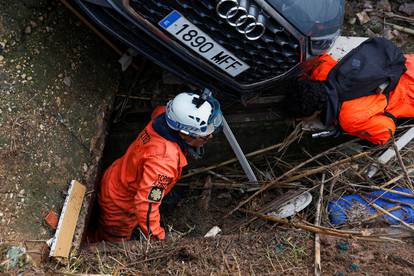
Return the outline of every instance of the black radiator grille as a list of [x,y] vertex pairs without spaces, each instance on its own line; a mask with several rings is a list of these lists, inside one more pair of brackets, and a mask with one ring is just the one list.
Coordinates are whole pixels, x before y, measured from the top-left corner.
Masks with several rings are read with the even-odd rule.
[[130,4],[133,9],[155,25],[173,10],[179,11],[180,13],[222,46],[242,60],[250,66],[250,68],[236,77],[236,80],[244,84],[251,84],[277,77],[285,73],[295,66],[300,63],[301,51],[299,41],[287,30],[274,19],[262,12],[267,18],[265,34],[259,39],[254,41],[249,41],[233,27],[232,27],[217,15],[215,7],[217,2],[214,0],[167,0],[163,1],[155,0],[131,0]]

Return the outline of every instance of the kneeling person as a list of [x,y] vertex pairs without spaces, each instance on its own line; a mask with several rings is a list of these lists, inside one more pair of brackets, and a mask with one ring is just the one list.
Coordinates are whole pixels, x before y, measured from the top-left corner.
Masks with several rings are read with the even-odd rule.
[[[321,56],[319,66],[312,72],[311,79],[294,82],[283,104],[287,116],[308,122],[318,119],[327,129],[331,127],[338,127],[348,134],[365,139],[375,144],[385,144],[396,130],[396,118],[414,118],[414,54],[405,55],[384,39],[377,38],[367,41],[365,45],[384,45],[384,52],[389,49],[395,55],[376,55],[368,53],[369,58],[359,59],[352,56],[348,60],[352,67],[348,79],[346,74],[339,70],[335,71],[337,63],[330,55]],[[393,85],[389,85],[389,93],[381,92],[381,89],[368,89],[365,95],[352,95],[352,89],[349,95],[337,94],[341,91],[337,88],[338,83],[346,87],[365,88],[370,82],[353,83],[351,77],[358,78],[366,71],[378,69],[393,73],[394,68],[401,68]],[[380,67],[381,62],[393,61],[394,56],[400,67],[395,66],[383,68],[375,68],[376,65]],[[375,64],[375,60],[382,61]],[[375,76],[371,76],[375,83]],[[338,73],[342,74],[339,79]]]
[[172,100],[168,102],[166,107],[157,107],[154,111],[150,122],[130,146],[124,156],[115,161],[106,171],[101,182],[101,188],[98,199],[100,210],[98,228],[91,240],[96,241],[104,240],[113,241],[130,240],[134,230],[137,226],[148,238],[163,240],[165,236],[165,232],[160,223],[159,207],[165,195],[169,193],[181,176],[182,170],[187,164],[187,154],[199,155],[203,145],[211,139],[214,133],[220,129],[222,122],[222,115],[218,101],[210,96],[205,98],[193,93],[181,93]]

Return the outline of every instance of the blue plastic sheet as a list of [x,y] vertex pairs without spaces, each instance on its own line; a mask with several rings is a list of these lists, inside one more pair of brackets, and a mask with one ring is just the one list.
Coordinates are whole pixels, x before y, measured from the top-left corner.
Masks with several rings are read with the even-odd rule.
[[[391,214],[408,223],[414,223],[414,198],[389,192],[379,190],[371,193],[364,194],[364,196],[368,201],[372,202],[386,210],[396,206],[401,206],[401,209],[390,212]],[[328,203],[328,210],[331,223],[335,225],[339,225],[350,221],[350,215],[355,208],[365,207],[364,210],[366,216],[374,215],[378,213],[376,209],[368,204],[361,196],[357,194],[346,195]],[[400,223],[396,220],[388,215],[382,215],[383,219],[391,225]],[[413,194],[408,188],[397,188],[393,190],[409,194]]]

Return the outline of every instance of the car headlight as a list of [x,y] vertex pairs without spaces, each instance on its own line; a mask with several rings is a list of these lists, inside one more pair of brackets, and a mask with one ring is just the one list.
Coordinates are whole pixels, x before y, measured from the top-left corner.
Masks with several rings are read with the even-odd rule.
[[327,52],[332,46],[338,37],[339,37],[340,32],[338,29],[338,31],[332,34],[320,37],[312,37],[310,41],[310,47],[312,55],[321,55]]

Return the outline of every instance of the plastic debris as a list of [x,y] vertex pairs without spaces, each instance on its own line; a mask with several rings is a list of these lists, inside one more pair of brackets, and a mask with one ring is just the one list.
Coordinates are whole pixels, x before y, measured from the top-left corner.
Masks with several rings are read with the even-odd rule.
[[[376,209],[368,204],[366,200],[361,196],[357,194],[342,196],[336,200],[329,202],[328,207],[329,218],[332,224],[339,225],[348,222],[350,223],[360,221],[368,218],[378,213]],[[368,193],[363,196],[368,200],[372,201],[377,205],[387,210],[399,206],[402,207],[389,213],[408,223],[414,223],[414,198],[394,193],[379,190],[374,192]],[[390,225],[400,224],[398,223],[400,222],[386,214],[379,217]],[[397,188],[393,190],[399,192],[409,194],[413,194],[408,188]]]
[[337,243],[337,248],[342,251],[348,251],[349,247],[349,244],[345,242],[342,241]]
[[221,232],[221,229],[217,226],[212,227],[207,233],[206,233],[204,237],[206,238],[215,237]]
[[26,262],[26,257],[25,252],[26,254],[26,249],[23,247],[13,246],[8,250],[6,255],[7,261],[6,265],[7,265],[9,269],[15,269],[15,268],[23,266]]
[[275,247],[276,253],[277,253],[279,254],[284,252],[285,250],[285,246],[282,244],[278,243]]
[[308,192],[304,192],[304,193],[291,200],[287,203],[275,211],[268,213],[268,215],[273,216],[277,218],[284,218],[292,216],[301,211],[305,208],[311,203],[312,199],[312,195]]
[[360,266],[358,264],[354,263],[353,263],[348,267],[347,271],[350,272],[354,272],[358,270],[359,270]]

